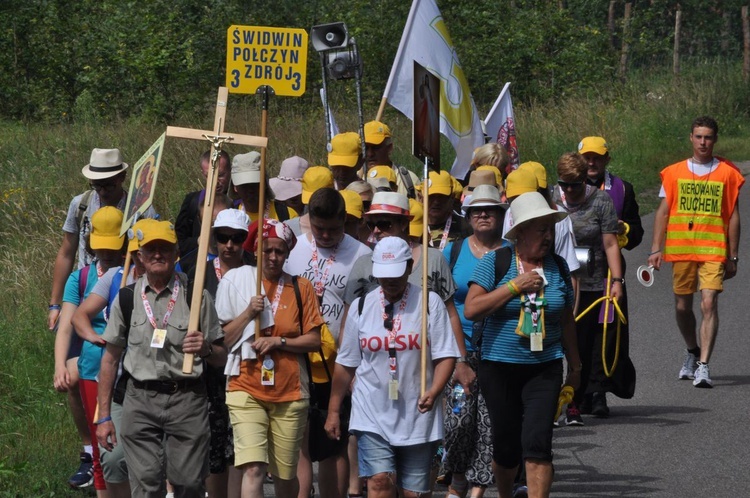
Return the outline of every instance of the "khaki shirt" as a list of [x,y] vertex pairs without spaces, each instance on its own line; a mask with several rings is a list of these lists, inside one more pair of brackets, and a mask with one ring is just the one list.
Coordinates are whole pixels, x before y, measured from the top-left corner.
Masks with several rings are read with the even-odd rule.
[[[157,294],[147,283],[145,293],[152,310],[157,326],[161,327],[173,289],[175,277],[180,279],[179,291],[174,309],[168,321],[166,339],[163,348],[151,347],[154,328],[149,321],[141,297],[141,292],[145,276],[141,277],[136,281],[134,289],[134,302],[130,325],[125,323],[119,303],[119,299],[114,299],[107,327],[103,335],[105,342],[128,349],[122,365],[137,381],[164,380],[177,380],[200,377],[203,371],[204,361],[196,355],[192,374],[183,374],[182,367],[184,356],[182,346],[188,327],[190,311],[187,300],[187,279],[183,273],[176,273],[164,290]],[[212,343],[223,338],[223,332],[219,324],[212,297],[204,289],[200,315],[200,330],[204,332],[207,342]]]

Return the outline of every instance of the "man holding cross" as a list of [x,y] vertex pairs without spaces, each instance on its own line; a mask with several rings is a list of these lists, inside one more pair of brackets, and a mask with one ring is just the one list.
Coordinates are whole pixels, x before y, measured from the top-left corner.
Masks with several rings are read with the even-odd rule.
[[[137,231],[140,247],[138,255],[147,272],[136,283],[121,290],[119,298],[114,301],[109,321],[103,337],[107,343],[100,370],[98,401],[97,439],[105,450],[111,451],[114,445],[123,443],[133,497],[165,496],[161,456],[166,455],[166,477],[175,488],[175,497],[203,498],[205,493],[204,480],[208,473],[209,430],[205,380],[201,379],[206,363],[217,368],[225,364],[227,352],[223,342],[223,335],[210,294],[204,290],[200,313],[200,330],[188,330],[189,307],[186,278],[173,270],[178,254],[176,234],[171,222],[155,222]],[[113,386],[121,355],[125,347],[129,349],[122,366],[131,376],[124,399],[121,432],[117,434],[110,415]],[[182,373],[184,354],[197,355],[191,374]]]

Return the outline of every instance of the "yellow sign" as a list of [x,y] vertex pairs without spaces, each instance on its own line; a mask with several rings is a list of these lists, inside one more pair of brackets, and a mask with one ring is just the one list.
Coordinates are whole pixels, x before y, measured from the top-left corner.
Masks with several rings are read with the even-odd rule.
[[305,93],[308,44],[308,34],[304,29],[281,28],[258,26],[244,26],[232,25],[227,32],[227,44],[226,85],[231,93],[254,93],[259,87],[266,85],[272,88],[277,96],[301,96]]

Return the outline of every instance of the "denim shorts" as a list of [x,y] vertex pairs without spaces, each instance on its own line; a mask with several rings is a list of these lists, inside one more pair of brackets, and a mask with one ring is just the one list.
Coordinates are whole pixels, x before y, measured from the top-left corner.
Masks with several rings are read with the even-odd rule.
[[396,486],[402,489],[418,493],[426,493],[432,489],[430,477],[431,466],[439,444],[438,441],[406,446],[393,446],[381,436],[372,432],[352,431],[358,441],[358,460],[360,477],[370,477],[380,473],[396,474],[397,481]]

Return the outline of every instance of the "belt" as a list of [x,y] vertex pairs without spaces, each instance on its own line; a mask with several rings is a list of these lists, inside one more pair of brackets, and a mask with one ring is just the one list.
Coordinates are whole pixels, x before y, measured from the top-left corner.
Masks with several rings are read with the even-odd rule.
[[164,394],[173,394],[179,391],[184,391],[188,390],[201,382],[201,379],[197,378],[193,379],[192,378],[173,381],[139,381],[135,379],[132,379],[132,383],[135,388],[153,391]]

